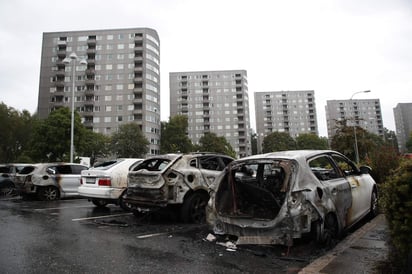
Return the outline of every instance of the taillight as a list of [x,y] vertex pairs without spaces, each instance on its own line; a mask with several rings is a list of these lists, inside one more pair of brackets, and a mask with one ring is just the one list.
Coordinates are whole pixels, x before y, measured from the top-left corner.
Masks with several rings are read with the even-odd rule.
[[83,182],[83,178],[80,179],[80,183],[82,186]]
[[108,178],[100,178],[98,181],[98,185],[101,186],[111,186],[111,180]]

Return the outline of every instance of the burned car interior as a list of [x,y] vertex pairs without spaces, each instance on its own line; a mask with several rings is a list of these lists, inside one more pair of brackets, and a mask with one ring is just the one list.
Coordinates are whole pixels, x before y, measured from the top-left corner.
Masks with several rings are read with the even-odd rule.
[[290,170],[290,161],[275,161],[261,160],[248,162],[232,166],[224,179],[224,183],[220,184],[219,195],[216,199],[216,204],[219,205],[218,211],[220,215],[240,218],[251,218],[265,220],[271,220],[275,218],[285,200],[289,186]]

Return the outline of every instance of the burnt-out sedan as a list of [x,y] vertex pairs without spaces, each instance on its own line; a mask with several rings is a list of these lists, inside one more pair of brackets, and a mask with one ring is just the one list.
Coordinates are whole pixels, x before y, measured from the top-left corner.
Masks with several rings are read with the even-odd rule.
[[215,180],[228,164],[234,160],[231,157],[213,153],[191,153],[187,154],[171,154],[159,155],[146,159],[131,170],[128,174],[128,181],[127,190],[124,200],[136,215],[155,210],[169,206],[178,208],[183,221],[188,222],[199,223],[205,221],[205,208],[209,198],[209,186],[213,184]]
[[252,156],[237,160],[231,163],[216,181],[211,191],[211,196],[207,208],[207,220],[215,234],[237,236],[237,244],[280,244],[289,246],[293,245],[293,240],[310,234],[320,243],[331,243],[340,236],[343,231],[357,222],[368,214],[375,215],[377,211],[377,204],[378,200],[376,183],[369,174],[370,168],[364,166],[358,169],[356,165],[343,155],[337,152],[328,150],[306,150],[302,151],[284,151]]

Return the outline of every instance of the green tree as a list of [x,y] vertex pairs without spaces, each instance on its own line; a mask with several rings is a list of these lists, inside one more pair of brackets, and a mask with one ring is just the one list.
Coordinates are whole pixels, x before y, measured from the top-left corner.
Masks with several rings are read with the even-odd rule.
[[328,149],[329,147],[327,138],[323,137],[320,137],[315,134],[311,134],[307,133],[308,134],[300,134],[295,140],[297,149],[321,149],[319,150]]
[[195,147],[198,151],[211,152],[225,154],[234,158],[236,157],[236,153],[233,148],[224,136],[218,136],[214,133],[206,133],[199,139],[199,145]]
[[272,133],[268,135],[263,139],[262,148],[262,152],[264,153],[280,151],[288,150],[292,150],[296,149],[296,143],[294,139],[286,132],[272,132]]
[[[34,125],[30,143],[30,149],[29,154],[34,161],[38,162],[47,161],[51,162],[56,161],[70,161],[70,146],[71,124],[71,111],[66,107],[62,107],[50,113],[47,119],[40,120]],[[86,130],[82,124],[79,114],[75,111],[74,120],[74,140],[75,154],[77,154],[77,149],[81,147],[79,146],[84,138],[85,132]]]
[[160,153],[164,154],[167,153],[178,153],[176,152],[185,153],[193,151],[193,145],[191,141],[187,135],[187,131],[188,125],[187,116],[183,115],[178,115],[171,117],[169,122],[161,122],[161,140]]
[[120,126],[118,132],[114,133],[111,138],[111,150],[113,154],[120,158],[142,158],[148,153],[149,147],[149,141],[145,137],[140,128],[136,123],[128,123]]
[[[22,155],[27,148],[35,118],[32,117],[29,112],[25,110],[21,112],[9,107],[5,103],[0,103],[0,124],[2,125],[2,129],[0,132],[0,162],[15,162],[19,159],[23,159]],[[29,161],[31,160],[25,156],[25,161]]]
[[103,158],[107,157],[110,153],[110,137],[103,134],[94,132],[91,130],[86,129],[84,133],[84,137],[79,147],[78,152],[80,156],[90,157],[90,162],[92,166],[98,158]]

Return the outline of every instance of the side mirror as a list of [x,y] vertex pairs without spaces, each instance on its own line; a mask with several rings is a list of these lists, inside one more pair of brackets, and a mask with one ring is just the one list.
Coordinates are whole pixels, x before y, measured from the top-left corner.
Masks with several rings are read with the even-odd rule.
[[361,174],[370,174],[370,173],[372,170],[372,168],[368,166],[362,166],[358,169],[360,169]]
[[48,174],[55,175],[56,173],[56,171],[55,170],[51,168],[47,168],[46,171]]

